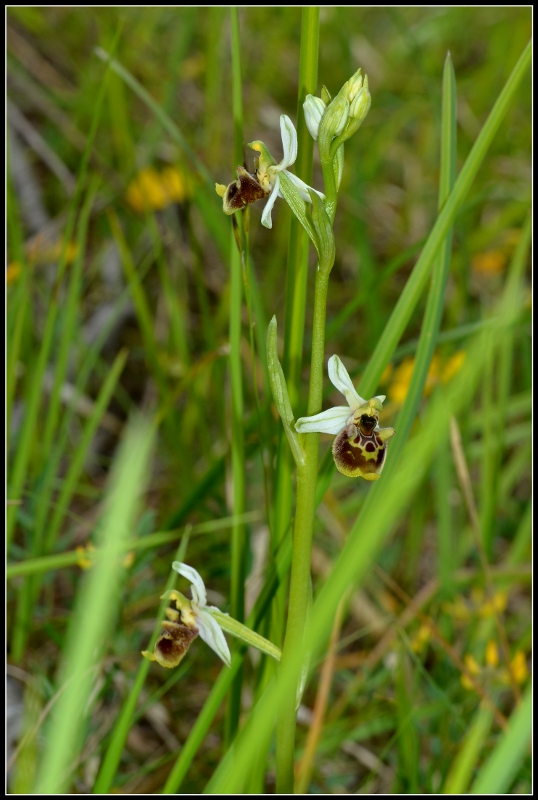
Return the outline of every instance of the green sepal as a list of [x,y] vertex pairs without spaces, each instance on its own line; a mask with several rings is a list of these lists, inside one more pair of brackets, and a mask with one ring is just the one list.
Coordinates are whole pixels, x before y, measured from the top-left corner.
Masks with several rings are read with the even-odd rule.
[[282,196],[288,204],[296,217],[305,230],[317,250],[319,245],[315,232],[306,211],[306,204],[297,188],[284,171],[279,174],[279,189]]
[[267,340],[267,360],[269,379],[274,402],[282,422],[295,461],[297,466],[303,466],[305,461],[304,453],[294,428],[294,417],[289,399],[286,382],[278,356],[277,345],[277,321],[274,315],[268,325]]
[[321,91],[321,98],[326,105],[328,105],[332,102],[332,97],[329,91],[325,85],[323,85]]

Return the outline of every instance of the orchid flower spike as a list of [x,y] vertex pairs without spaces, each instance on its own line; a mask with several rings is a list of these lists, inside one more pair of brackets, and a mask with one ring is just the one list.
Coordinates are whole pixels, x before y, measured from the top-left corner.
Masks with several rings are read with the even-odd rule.
[[175,602],[177,610],[170,608],[166,609],[167,620],[162,623],[163,630],[156,642],[153,655],[146,651],[142,654],[151,661],[156,661],[162,666],[171,668],[177,666],[187,651],[192,641],[198,636],[215,651],[229,668],[231,664],[231,657],[229,648],[221,628],[211,611],[223,616],[217,607],[208,606],[205,585],[199,573],[193,568],[183,563],[175,561],[172,565],[173,569],[191,582],[192,601],[174,590],[167,593],[170,600]]
[[345,396],[348,405],[333,408],[312,416],[298,419],[294,427],[299,433],[322,432],[336,435],[333,445],[333,455],[338,471],[350,477],[361,477],[366,480],[373,481],[379,479],[386,459],[388,445],[387,440],[395,434],[394,428],[380,428],[378,422],[385,396],[377,396],[367,401],[358,395],[346,369],[338,356],[334,355],[329,359],[328,367],[329,377],[334,386]]

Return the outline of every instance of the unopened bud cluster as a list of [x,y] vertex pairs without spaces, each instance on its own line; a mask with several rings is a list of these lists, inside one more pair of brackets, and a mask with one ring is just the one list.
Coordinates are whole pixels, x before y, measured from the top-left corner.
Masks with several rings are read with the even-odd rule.
[[332,142],[335,138],[339,138],[339,145],[352,136],[360,126],[365,118],[370,108],[371,102],[367,76],[363,76],[360,68],[342,87],[335,98],[331,100],[330,95],[324,86],[321,98],[308,95],[303,105],[307,127],[313,138],[318,141],[322,159],[328,159]]

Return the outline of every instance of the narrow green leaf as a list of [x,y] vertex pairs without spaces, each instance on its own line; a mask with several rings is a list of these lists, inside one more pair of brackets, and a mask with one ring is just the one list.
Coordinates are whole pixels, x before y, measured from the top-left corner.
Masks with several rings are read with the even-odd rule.
[[509,721],[508,729],[504,731],[498,743],[486,762],[481,768],[477,777],[470,789],[470,793],[483,795],[506,794],[509,790],[517,771],[526,755],[530,753],[530,749],[532,729],[532,687],[529,685],[520,703],[513,713]]
[[58,699],[54,709],[34,790],[36,794],[68,793],[71,781],[71,768],[77,761],[81,737],[91,705],[91,699],[98,677],[99,664],[104,654],[102,650],[117,614],[122,595],[121,589],[125,573],[120,557],[122,542],[130,537],[134,529],[139,499],[149,472],[148,467],[152,437],[152,428],[141,419],[131,422],[111,477],[105,514],[98,543],[103,549],[101,557],[85,576],[78,593],[58,682]]

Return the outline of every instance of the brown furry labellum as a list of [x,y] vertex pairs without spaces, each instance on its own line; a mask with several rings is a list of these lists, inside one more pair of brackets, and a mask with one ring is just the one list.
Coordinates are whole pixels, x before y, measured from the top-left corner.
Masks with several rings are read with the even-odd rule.
[[362,413],[355,422],[348,424],[346,428],[337,435],[334,441],[332,450],[335,463],[339,471],[349,477],[361,477],[368,481],[374,481],[379,479],[385,462],[388,448],[387,440],[393,436],[395,432],[393,428],[377,428],[378,416],[375,412],[371,415]]
[[162,630],[155,644],[154,650],[154,654],[147,654],[147,651],[143,654],[151,660],[156,661],[162,666],[168,668],[172,668],[178,665],[186,653],[192,642],[198,634],[198,628],[187,625],[181,618],[181,613],[171,608],[167,608],[165,613],[168,619],[162,622]]
[[217,185],[217,191],[223,198],[223,210],[225,214],[230,215],[256,201],[268,196],[270,193],[263,188],[255,174],[251,174],[243,166],[237,166],[237,173],[238,179],[230,184],[226,187]]

